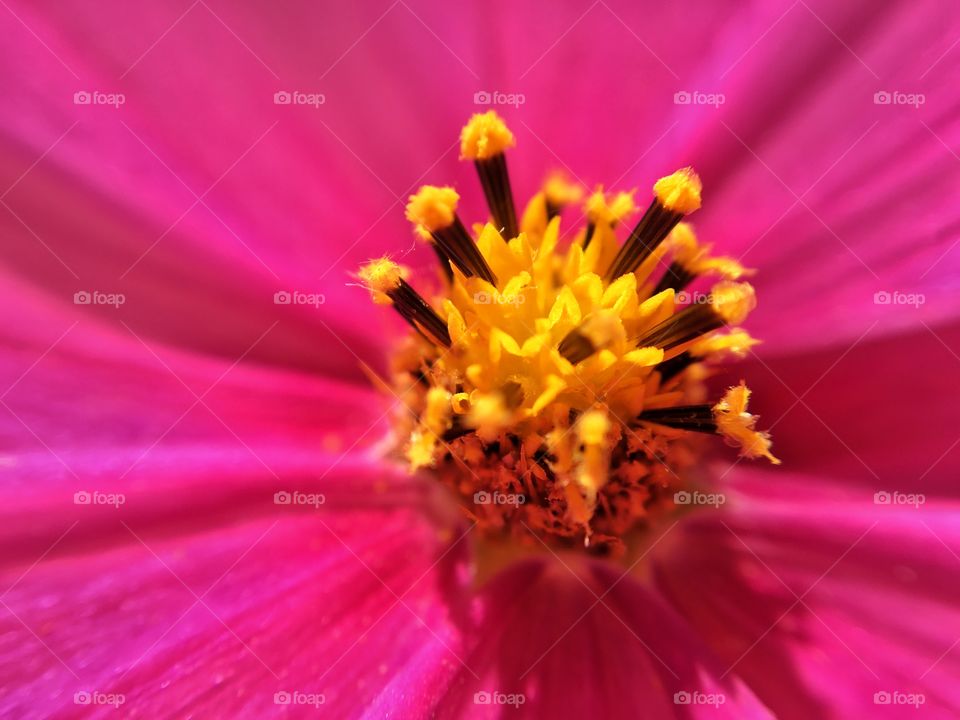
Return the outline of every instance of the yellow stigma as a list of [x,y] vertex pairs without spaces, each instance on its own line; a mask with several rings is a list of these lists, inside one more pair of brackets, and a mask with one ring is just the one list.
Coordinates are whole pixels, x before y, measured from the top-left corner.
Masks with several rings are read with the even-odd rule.
[[768,434],[754,429],[757,417],[747,412],[748,401],[751,393],[742,380],[740,385],[730,388],[713,409],[718,431],[727,438],[729,443],[740,447],[740,454],[748,458],[765,457],[774,464],[780,464],[780,460],[770,453],[771,442]]
[[[515,139],[494,111],[471,117],[461,135],[461,154],[474,162],[489,212],[478,219],[458,216],[459,194],[451,187],[423,186],[410,198],[405,212],[420,237],[427,238],[443,274],[438,283],[412,282],[400,265],[384,257],[362,266],[358,276],[377,302],[390,303],[411,328],[394,357],[392,388],[405,407],[395,420],[395,453],[413,470],[428,471],[448,488],[469,518],[486,534],[536,541],[610,555],[625,553],[627,543],[675,509],[669,499],[695,482],[702,435],[720,435],[737,444],[746,457],[770,457],[768,436],[755,429],[755,418],[746,411],[747,386],[710,399],[704,381],[719,361],[740,358],[758,342],[738,327],[757,303],[753,286],[733,280],[746,272],[730,258],[715,258],[680,218],[700,206],[700,181],[690,168],[658,180],[644,215],[629,228],[623,224],[637,210],[634,189],[604,194],[602,187],[584,199],[582,187],[553,174],[518,214],[503,152]],[[712,289],[708,305],[681,300],[680,291],[698,277],[710,274],[723,278]],[[588,220],[577,228],[561,228],[563,206],[582,203]],[[420,296],[415,285],[431,291]]]
[[461,131],[461,159],[478,160],[485,160],[500,154],[515,144],[514,136],[505,123],[495,111],[491,110],[485,113],[473,115]]
[[563,207],[579,203],[583,197],[583,188],[579,184],[572,182],[564,175],[560,173],[554,173],[548,178],[544,184],[543,192],[547,201],[556,207]]
[[713,308],[723,319],[727,325],[736,325],[742,323],[748,315],[756,306],[756,297],[754,289],[749,283],[741,282],[722,281],[711,288],[711,304]]
[[605,223],[611,225],[615,225],[623,221],[637,210],[634,198],[634,191],[617,193],[609,200],[601,188],[589,196],[585,203],[584,212],[590,223],[596,224]]
[[702,185],[699,176],[689,166],[660,179],[654,184],[654,194],[662,206],[671,211],[686,215],[700,208]]
[[406,218],[414,224],[416,228],[421,228],[430,233],[449,227],[454,223],[459,199],[458,193],[451,187],[440,187],[425,185],[420,188],[416,194],[410,196],[406,209]]
[[709,336],[695,343],[690,347],[689,352],[696,357],[722,357],[728,355],[738,358],[744,358],[752,347],[762,342],[750,336],[744,329],[732,329],[728,333]]
[[711,245],[700,245],[693,229],[688,223],[680,222],[671,232],[668,242],[668,248],[672,253],[673,261],[694,276],[718,275],[726,280],[735,280],[754,274],[753,270],[746,269],[735,259],[728,257],[715,257],[710,255]]
[[388,304],[392,301],[385,295],[394,290],[399,286],[404,274],[403,267],[385,257],[371,261],[358,271],[359,280],[370,290],[373,300],[379,304]]

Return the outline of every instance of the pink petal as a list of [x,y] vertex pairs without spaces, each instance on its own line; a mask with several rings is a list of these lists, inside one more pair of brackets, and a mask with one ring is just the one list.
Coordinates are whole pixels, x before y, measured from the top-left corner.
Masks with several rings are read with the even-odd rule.
[[[288,708],[299,714],[316,708],[298,703],[324,701],[320,709],[338,717],[358,717],[362,708],[382,700],[411,717],[423,717],[456,662],[457,632],[447,609],[458,588],[456,566],[463,561],[460,546],[439,540],[436,529],[413,511],[332,513],[322,511],[298,515],[283,514],[166,539],[133,521],[122,528],[127,544],[107,552],[77,555],[69,537],[39,564],[6,572],[1,650],[2,683],[11,690],[0,701],[0,710],[6,717],[81,716],[89,709],[74,702],[77,691],[123,695],[122,714],[155,717],[184,713],[212,717],[264,717],[289,709],[276,704],[275,692],[307,694]],[[392,681],[406,673],[418,681],[400,687]]]
[[[582,558],[570,557],[567,561],[530,561],[519,563],[495,578],[473,603],[474,644],[458,671],[458,679],[440,705],[440,717],[578,717],[635,718],[640,708],[645,718],[704,717],[766,718],[771,716],[734,675],[720,680],[718,662],[679,616],[656,595],[608,566],[581,564]],[[683,704],[683,692],[724,697],[715,704]],[[483,702],[488,695],[499,694],[501,704]],[[583,570],[579,577],[567,562]]]
[[778,717],[867,717],[876,714],[875,692],[924,693],[927,711],[956,714],[960,702],[953,679],[960,668],[960,659],[949,651],[960,630],[955,577],[958,561],[957,503],[929,500],[924,505],[877,505],[872,495],[855,489],[834,489],[810,477],[739,469],[726,480],[727,504],[720,513],[704,511],[685,524],[669,549],[656,560],[657,585],[722,659],[729,672],[737,674]]
[[727,368],[716,382],[720,388],[746,378],[754,392],[754,407],[761,416],[759,427],[772,429],[775,452],[792,472],[804,472],[867,489],[869,495],[878,490],[898,490],[956,497],[960,457],[956,416],[956,396],[949,388],[960,367],[960,327],[955,323],[943,326],[925,326],[897,337],[884,337],[877,329],[837,347],[784,356],[770,356],[768,345],[742,365]]
[[400,469],[384,471],[374,450],[387,434],[389,413],[403,406],[394,398],[322,378],[215,359],[200,359],[144,339],[133,330],[107,331],[86,317],[81,305],[71,318],[33,326],[5,307],[1,333],[8,350],[0,355],[0,383],[6,390],[0,410],[0,436],[3,440],[0,492],[1,535],[9,540],[7,552],[25,558],[37,557],[73,520],[82,522],[77,532],[97,543],[112,542],[117,531],[115,506],[75,505],[75,493],[122,493],[124,518],[158,525],[272,508],[275,491],[324,492],[334,504],[420,503],[423,488]]

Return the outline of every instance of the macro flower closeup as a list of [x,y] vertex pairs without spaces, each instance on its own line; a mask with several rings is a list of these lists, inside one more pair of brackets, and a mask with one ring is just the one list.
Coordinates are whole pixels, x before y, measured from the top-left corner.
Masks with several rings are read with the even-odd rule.
[[948,718],[960,716],[960,429],[955,378],[960,370],[960,94],[960,8],[946,0],[713,2],[288,2],[189,0],[146,3],[0,0],[0,230],[0,717],[669,718]]

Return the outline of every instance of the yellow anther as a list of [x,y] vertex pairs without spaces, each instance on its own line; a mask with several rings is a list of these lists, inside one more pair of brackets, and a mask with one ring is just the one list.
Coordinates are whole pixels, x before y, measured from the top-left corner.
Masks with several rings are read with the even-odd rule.
[[494,110],[479,114],[474,114],[461,131],[461,159],[476,160],[485,160],[502,153],[509,147],[515,145],[515,138],[504,122]]
[[615,225],[621,222],[637,210],[634,198],[634,191],[616,193],[609,202],[601,187],[587,198],[584,207],[584,212],[589,222],[593,224],[606,223],[610,225]]
[[771,442],[768,434],[755,429],[757,417],[747,412],[750,391],[742,381],[740,385],[730,388],[723,397],[713,408],[718,431],[727,439],[729,444],[739,446],[741,455],[748,458],[765,457],[774,464],[780,464],[780,460],[770,453]]
[[761,342],[748,334],[745,330],[737,328],[725,334],[714,335],[698,341],[690,347],[689,352],[695,357],[707,357],[713,355],[721,355],[729,354],[739,358],[745,357],[752,347]]
[[583,195],[583,189],[581,185],[572,182],[564,175],[559,173],[555,173],[548,178],[544,184],[543,192],[547,202],[556,207],[562,207],[579,203],[582,199]]
[[426,185],[420,188],[416,194],[410,196],[406,209],[406,218],[414,224],[417,229],[421,228],[429,233],[435,232],[451,226],[455,220],[459,196],[457,192],[451,187],[441,187]]
[[511,416],[500,393],[491,393],[483,394],[477,393],[472,397],[471,407],[468,417],[469,424],[476,429],[477,435],[486,442],[493,442],[498,436],[501,430],[510,424]]
[[683,214],[688,214],[700,208],[702,185],[699,176],[688,166],[660,179],[654,184],[654,193],[661,205],[671,211]]
[[743,282],[739,283],[727,281],[715,284],[711,290],[711,306],[724,321],[727,325],[736,325],[742,323],[750,312],[756,307],[756,297],[754,289],[749,283]]
[[391,302],[386,293],[394,290],[399,286],[405,272],[400,265],[385,257],[371,261],[359,269],[358,276],[364,286],[368,288],[375,302],[382,304],[387,304]]

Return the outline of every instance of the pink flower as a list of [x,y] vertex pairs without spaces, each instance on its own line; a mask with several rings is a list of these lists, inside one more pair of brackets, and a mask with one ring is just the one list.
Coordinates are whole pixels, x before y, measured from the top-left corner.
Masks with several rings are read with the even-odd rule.
[[[58,3],[56,7],[9,1],[2,3],[0,178],[2,321],[0,673],[0,713],[12,717],[127,715],[229,717],[326,713],[334,717],[909,717],[920,704],[930,717],[960,713],[960,520],[955,382],[960,345],[956,314],[960,121],[957,110],[960,16],[947,2],[716,4],[420,4],[252,7],[208,0],[172,5]],[[437,482],[384,457],[393,401],[373,389],[363,367],[382,373],[403,326],[352,284],[350,273],[368,259],[414,246],[402,207],[420,183],[455,184],[470,222],[487,213],[472,168],[457,161],[456,132],[486,102],[507,118],[518,139],[509,165],[517,199],[530,197],[553,167],[609,189],[646,188],[678,167],[694,165],[705,183],[699,234],[754,269],[759,304],[748,329],[765,344],[719,378],[719,388],[747,377],[783,467],[736,461],[722,449],[700,463],[727,501],[656,525],[643,549],[623,563],[545,550],[514,561],[476,587],[477,540]],[[437,267],[431,252],[419,245],[403,258],[423,278]]]

